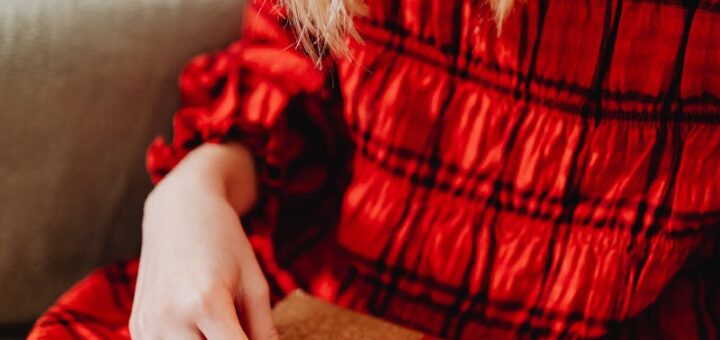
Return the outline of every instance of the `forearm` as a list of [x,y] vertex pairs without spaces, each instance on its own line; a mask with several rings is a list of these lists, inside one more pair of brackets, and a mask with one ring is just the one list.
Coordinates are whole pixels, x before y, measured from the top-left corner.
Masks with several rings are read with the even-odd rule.
[[223,196],[233,207],[239,215],[243,215],[253,207],[257,199],[257,178],[251,153],[243,146],[239,144],[204,144],[191,152],[173,169],[151,194],[148,200],[157,195],[156,192],[173,191],[173,195],[182,194],[192,195],[201,192],[206,194]]

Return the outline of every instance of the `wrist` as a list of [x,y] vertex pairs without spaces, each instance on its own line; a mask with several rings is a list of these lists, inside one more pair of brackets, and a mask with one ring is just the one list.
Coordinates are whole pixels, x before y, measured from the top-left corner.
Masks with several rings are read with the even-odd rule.
[[173,207],[179,207],[196,200],[204,200],[210,197],[221,197],[225,200],[223,191],[219,181],[210,177],[204,176],[196,170],[184,169],[178,167],[171,172],[161,181],[156,185],[147,197],[145,201],[145,208],[146,212],[156,210],[160,210]]
[[147,198],[146,206],[154,201],[176,200],[185,197],[219,197],[225,200],[241,215],[250,210],[255,202],[257,194],[257,186],[253,160],[249,151],[241,145],[228,145],[204,144],[191,152],[160,182]]

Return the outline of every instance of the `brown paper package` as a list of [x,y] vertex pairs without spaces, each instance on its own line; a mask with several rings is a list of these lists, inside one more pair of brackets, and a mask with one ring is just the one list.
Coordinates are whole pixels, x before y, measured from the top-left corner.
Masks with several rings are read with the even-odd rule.
[[344,340],[348,339],[397,340],[409,340],[430,339],[419,332],[412,330],[366,315],[345,309],[317,299],[300,290],[295,290],[273,308],[273,316],[282,340]]

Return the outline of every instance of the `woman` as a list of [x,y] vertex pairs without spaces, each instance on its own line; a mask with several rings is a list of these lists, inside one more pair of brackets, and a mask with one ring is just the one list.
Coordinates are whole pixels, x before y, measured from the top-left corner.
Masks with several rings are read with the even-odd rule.
[[[442,337],[470,339],[533,337],[551,338],[626,337],[713,338],[718,336],[718,268],[713,266],[720,207],[720,4],[716,1],[612,1],[530,0],[526,2],[455,0],[368,0],[365,7],[354,1],[285,1],[285,7],[258,0],[248,12],[244,37],[225,50],[197,57],[185,69],[180,82],[185,104],[174,118],[175,136],[170,145],[156,139],[148,152],[148,168],[157,186],[146,202],[141,261],[99,270],[73,288],[37,322],[31,338],[72,336],[189,339],[276,339],[269,302],[300,286],[323,299]],[[305,46],[305,53],[288,46]]]

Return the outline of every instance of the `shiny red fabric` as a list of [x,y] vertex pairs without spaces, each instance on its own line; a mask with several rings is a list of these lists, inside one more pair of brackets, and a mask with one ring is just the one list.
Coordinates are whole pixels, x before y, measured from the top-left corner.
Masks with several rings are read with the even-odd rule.
[[[291,46],[294,40],[272,5],[256,6],[248,12],[244,38],[224,50],[194,58],[179,79],[185,105],[174,117],[175,136],[169,144],[158,138],[148,152],[148,169],[157,182],[186,154],[203,142],[241,141],[253,150],[262,182],[261,203],[244,221],[276,298],[299,286],[324,299],[438,336],[463,339],[535,337],[550,338],[624,337],[629,338],[717,338],[720,311],[717,226],[720,212],[720,1],[553,1],[533,0],[518,2],[499,33],[483,1],[466,0],[369,0],[370,15],[356,21],[365,42],[351,42],[354,59],[328,60],[321,71]],[[68,292],[37,323],[30,338],[125,338],[137,263],[133,262],[97,271]]]

